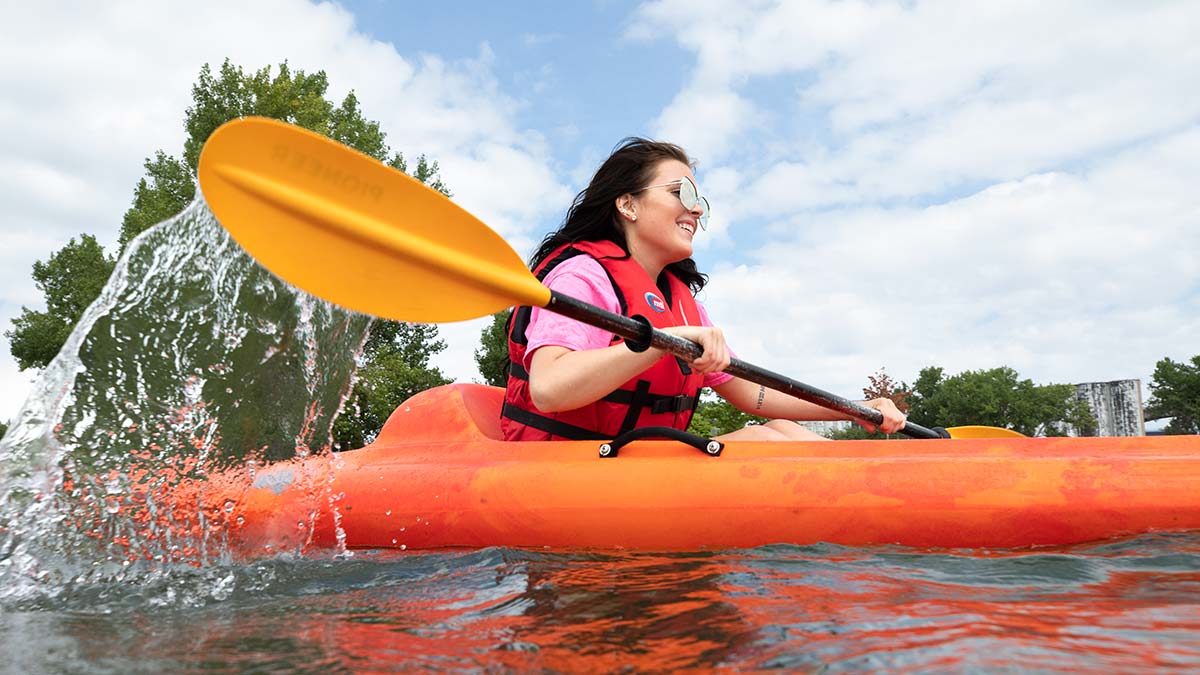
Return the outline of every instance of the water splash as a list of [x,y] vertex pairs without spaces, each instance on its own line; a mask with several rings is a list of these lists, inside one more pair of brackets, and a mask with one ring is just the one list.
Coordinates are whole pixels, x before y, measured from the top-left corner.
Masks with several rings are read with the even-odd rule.
[[318,300],[285,284],[258,265],[227,235],[200,198],[177,216],[143,233],[129,245],[99,298],[87,310],[61,352],[44,371],[0,447],[0,602],[34,593],[56,593],[73,584],[122,578],[144,568],[138,561],[206,563],[228,556],[224,543],[234,509],[206,502],[204,477],[217,468],[248,484],[260,463],[328,450],[333,421],[352,384],[355,359],[365,339],[370,319]]

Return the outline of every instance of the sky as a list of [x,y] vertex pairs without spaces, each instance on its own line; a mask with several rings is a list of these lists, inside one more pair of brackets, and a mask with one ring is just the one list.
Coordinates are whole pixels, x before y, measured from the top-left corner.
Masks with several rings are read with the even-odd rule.
[[[82,233],[92,233],[111,252],[145,159],[160,149],[179,156],[184,139],[183,118],[199,69],[228,59],[250,71],[286,60],[293,69],[327,72],[334,101],[354,90],[366,116],[379,121],[393,149],[437,160],[456,201],[506,238],[523,255],[560,222],[571,199],[621,138],[635,134],[679,143],[698,161],[697,178],[714,208],[709,231],[696,237],[696,260],[711,282],[700,297],[741,359],[845,396],[856,397],[878,369],[909,383],[927,365],[957,372],[1006,366],[1039,384],[1141,379],[1144,399],[1156,361],[1200,355],[1200,32],[1200,4],[1192,2],[1009,2],[843,1],[729,2],[690,0],[497,3],[325,2],[294,0],[171,2],[125,0],[117,3],[23,2],[6,8],[0,37],[0,327],[7,331],[23,306],[44,308],[30,268]],[[483,322],[442,325],[449,347],[434,363],[461,382],[480,379],[472,356]],[[0,421],[15,417],[37,372],[19,372],[5,341],[0,352]]]

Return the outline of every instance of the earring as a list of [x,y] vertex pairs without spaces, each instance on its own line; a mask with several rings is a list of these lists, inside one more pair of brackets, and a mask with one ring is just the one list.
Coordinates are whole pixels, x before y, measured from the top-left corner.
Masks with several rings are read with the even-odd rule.
[[629,217],[631,221],[636,221],[637,219],[637,218],[636,214],[631,214]]

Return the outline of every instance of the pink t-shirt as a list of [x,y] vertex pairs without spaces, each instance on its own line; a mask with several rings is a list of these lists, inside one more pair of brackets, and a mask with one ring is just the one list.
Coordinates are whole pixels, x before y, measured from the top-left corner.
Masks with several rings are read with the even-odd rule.
[[[526,332],[528,343],[523,365],[528,369],[535,350],[546,345],[559,346],[578,351],[608,347],[612,342],[612,333],[534,306]],[[543,283],[550,289],[615,313],[621,313],[619,301],[608,276],[598,261],[588,255],[577,255],[561,263],[547,275]],[[719,386],[733,378],[724,372],[705,375],[704,386],[710,387]],[[708,326],[712,324],[703,305],[696,301],[701,325]]]

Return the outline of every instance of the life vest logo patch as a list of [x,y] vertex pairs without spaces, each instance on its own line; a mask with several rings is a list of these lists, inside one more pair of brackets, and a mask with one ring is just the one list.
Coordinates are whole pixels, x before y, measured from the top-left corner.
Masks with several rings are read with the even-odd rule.
[[652,292],[646,292],[644,298],[647,303],[655,312],[662,313],[668,309],[665,301]]

